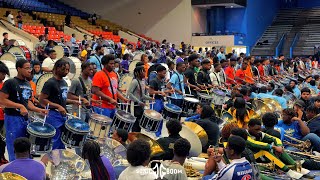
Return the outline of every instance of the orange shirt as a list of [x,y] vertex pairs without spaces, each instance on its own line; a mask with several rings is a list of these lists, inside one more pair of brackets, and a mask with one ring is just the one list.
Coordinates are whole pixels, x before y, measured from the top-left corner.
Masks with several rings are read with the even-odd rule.
[[[105,71],[107,70],[103,70],[98,72],[94,75],[94,76],[92,80],[92,86],[94,86],[99,87],[102,92],[109,97],[117,100],[118,79],[118,78],[117,74],[114,71],[110,72]],[[116,106],[111,104],[108,102],[104,100],[102,100],[102,108],[114,109]],[[99,100],[99,98],[97,95],[93,94],[92,98],[95,100]],[[110,87],[110,82],[106,74],[107,73],[110,78],[111,82],[111,86]],[[113,88],[114,96],[114,98],[113,97],[111,89],[111,87]],[[93,103],[93,106],[100,106],[97,104]]]
[[238,69],[236,72],[236,78],[237,76],[240,80],[237,79],[236,81],[238,84],[242,84],[242,80],[246,79],[245,78],[245,71],[241,69]]
[[264,77],[264,69],[263,65],[259,65],[258,68],[259,73],[260,77]]
[[147,62],[145,65],[144,63],[145,74],[145,78],[148,78],[148,71],[150,67],[150,66]]
[[[4,119],[4,112],[2,108],[0,106],[0,121],[3,121]],[[1,82],[0,85],[0,89],[2,89],[4,82]]]
[[252,68],[251,70],[251,66],[249,63],[248,65],[245,71],[244,70],[245,74],[246,78],[245,76],[245,81],[250,84],[254,84],[253,75]]
[[[233,67],[229,66],[225,69],[225,73],[227,77],[233,80],[234,80],[235,76],[235,69]],[[234,84],[234,82],[227,79],[226,82],[226,83],[230,84]]]
[[36,95],[36,85],[32,80],[30,81],[29,81],[31,86],[32,92],[32,96],[31,99],[33,103]]

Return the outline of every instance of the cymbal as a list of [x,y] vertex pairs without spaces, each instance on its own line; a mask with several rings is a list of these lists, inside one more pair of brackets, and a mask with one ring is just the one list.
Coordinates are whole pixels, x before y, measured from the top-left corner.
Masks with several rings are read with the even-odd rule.
[[164,153],[164,151],[157,141],[146,135],[141,133],[136,132],[132,132],[128,134],[128,141],[127,139],[128,144],[134,141],[134,140],[141,139],[145,140],[146,141],[150,144],[151,150],[151,156],[159,155],[160,154]]
[[201,142],[202,146],[203,147],[207,145],[208,141],[208,136],[205,130],[199,125],[193,122],[184,122],[184,124],[194,132],[199,138]]
[[119,142],[115,140],[110,138],[106,138],[105,140],[97,140],[97,141],[100,145],[102,153],[109,159],[112,164],[117,160],[120,159],[126,159],[126,151],[127,151],[125,147]]
[[264,101],[263,102],[270,108],[272,112],[277,111],[282,111],[282,107],[281,106],[278,102],[278,101],[275,100],[270,98],[266,98],[262,100]]
[[251,115],[250,119],[251,118],[256,118],[260,119],[262,116],[264,114],[268,112],[271,112],[271,110],[262,100],[258,99],[254,99],[252,103],[253,107],[253,112],[254,112],[253,114],[255,115]]
[[68,150],[56,149],[44,155],[48,157],[49,161],[48,162],[48,167],[51,167],[51,179],[54,180],[66,179],[83,178],[81,179],[91,178],[91,173],[89,165],[81,157],[74,153]]
[[[198,136],[188,127],[184,124],[182,124],[182,129],[179,134],[181,137],[187,139],[191,144],[191,148],[189,153],[189,157],[197,157],[202,151],[202,145],[200,140]],[[169,135],[167,128],[162,128],[161,136],[164,137],[168,137]],[[167,127],[166,126],[167,121],[164,121],[163,127]]]
[[0,176],[0,180],[27,180],[27,179],[20,175],[14,173],[8,172],[4,172],[6,173],[1,173]]

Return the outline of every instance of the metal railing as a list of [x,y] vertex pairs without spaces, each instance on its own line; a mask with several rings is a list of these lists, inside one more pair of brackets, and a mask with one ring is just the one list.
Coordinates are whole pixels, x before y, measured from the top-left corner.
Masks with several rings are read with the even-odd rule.
[[293,57],[293,53],[294,47],[295,47],[297,42],[299,38],[299,33],[296,33],[294,38],[290,47],[290,52],[289,57],[292,58]]
[[286,33],[283,33],[275,49],[275,56],[278,57],[281,51],[282,47],[284,43],[284,38],[285,40]]

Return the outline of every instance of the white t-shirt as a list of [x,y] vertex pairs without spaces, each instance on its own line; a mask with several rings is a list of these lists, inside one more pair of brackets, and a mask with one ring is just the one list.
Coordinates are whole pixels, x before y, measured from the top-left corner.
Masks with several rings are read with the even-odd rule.
[[14,18],[12,14],[9,14],[7,18],[7,22],[8,20],[11,24],[15,25],[15,23]]
[[154,180],[159,177],[157,175],[151,168],[150,168],[142,166],[129,166],[120,174],[119,179],[120,180]]
[[54,59],[56,60],[53,60],[49,57],[48,57],[45,59],[44,60],[42,64],[42,67],[46,67],[50,69],[48,70],[52,70],[56,61],[58,60]]
[[219,86],[223,85],[221,84],[220,75],[220,71],[219,73],[213,72],[211,72],[209,76],[210,76],[211,81],[213,85]]

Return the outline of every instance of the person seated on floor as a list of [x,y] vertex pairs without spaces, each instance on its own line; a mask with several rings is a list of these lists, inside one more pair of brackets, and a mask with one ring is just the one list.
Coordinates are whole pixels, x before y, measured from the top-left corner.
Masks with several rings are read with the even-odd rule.
[[181,123],[177,120],[170,120],[166,123],[166,127],[168,131],[169,136],[158,139],[157,141],[163,149],[165,152],[161,157],[161,159],[166,160],[171,160],[174,156],[173,150],[174,144],[177,140],[181,138],[180,134],[179,134],[182,129],[182,127]]
[[114,131],[112,135],[112,139],[113,139],[119,142],[126,148],[127,148],[127,146],[126,142],[128,138],[128,132],[126,130],[122,129],[118,129]]
[[16,139],[15,138],[14,144],[15,160],[7,164],[0,166],[0,173],[9,172],[21,175],[27,179],[34,180],[44,180],[46,177],[46,173],[45,166],[43,162],[30,159],[30,152],[31,144],[28,138],[24,137],[20,137]]

